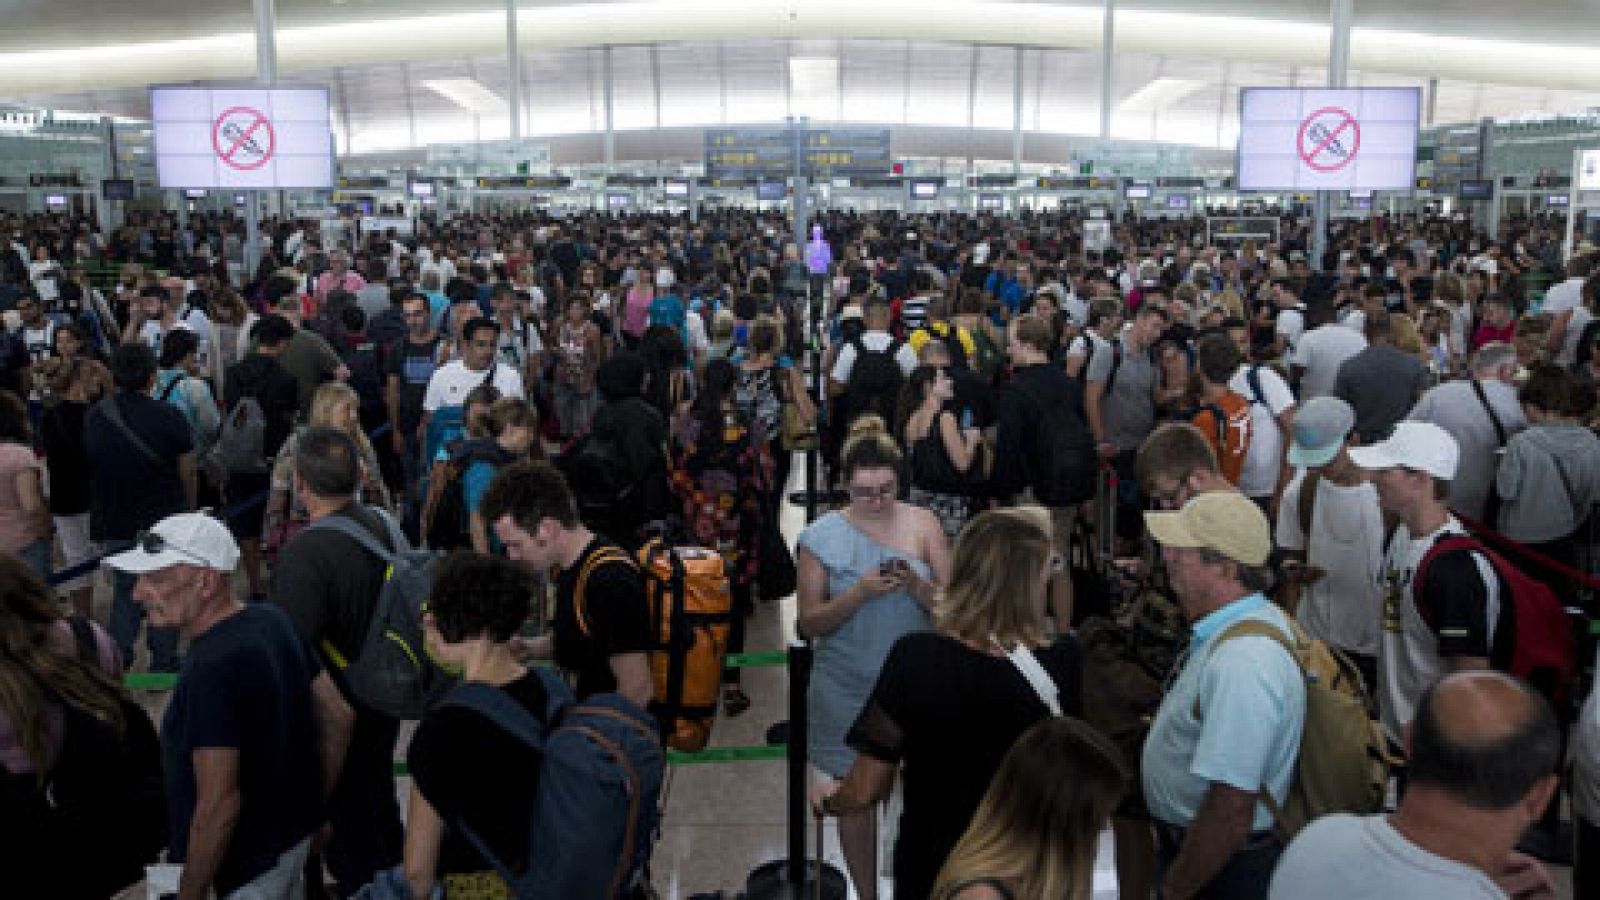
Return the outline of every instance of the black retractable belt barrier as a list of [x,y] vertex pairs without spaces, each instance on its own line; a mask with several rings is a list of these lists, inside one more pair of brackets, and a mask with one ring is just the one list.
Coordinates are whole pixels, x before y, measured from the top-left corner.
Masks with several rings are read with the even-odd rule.
[[808,784],[807,740],[808,722],[807,695],[813,651],[808,641],[798,640],[790,644],[788,662],[790,699],[787,824],[789,849],[787,858],[766,862],[751,872],[746,885],[746,900],[843,900],[847,895],[847,882],[840,870],[822,861],[823,849],[819,835],[814,860],[807,854]]
[[811,367],[810,377],[811,391],[818,413],[813,426],[817,436],[806,453],[805,490],[792,492],[789,496],[790,502],[805,505],[807,522],[816,520],[819,505],[830,498],[819,476],[819,456],[823,422],[822,418],[827,399],[823,369],[822,334],[822,311],[827,301],[827,293],[817,289],[813,278],[807,305],[809,354]]

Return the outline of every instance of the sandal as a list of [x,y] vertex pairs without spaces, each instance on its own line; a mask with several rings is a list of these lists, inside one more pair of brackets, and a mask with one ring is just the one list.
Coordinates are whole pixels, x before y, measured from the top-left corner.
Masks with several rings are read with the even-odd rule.
[[724,690],[723,697],[723,706],[725,715],[730,718],[739,716],[748,710],[751,705],[751,699],[739,687],[729,687]]

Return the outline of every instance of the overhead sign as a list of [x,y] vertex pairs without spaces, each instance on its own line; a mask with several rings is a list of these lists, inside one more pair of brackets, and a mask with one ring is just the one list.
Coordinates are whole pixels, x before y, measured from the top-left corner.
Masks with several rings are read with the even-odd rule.
[[[788,127],[707,129],[704,134],[706,175],[710,178],[772,178],[794,176],[795,134]],[[807,177],[821,178],[889,174],[893,163],[890,153],[890,133],[888,129],[834,129],[806,129],[800,137]]]
[[1056,190],[1060,191],[1083,190],[1110,190],[1118,188],[1120,184],[1119,180],[1114,177],[1090,176],[1092,177],[1042,177],[1038,179],[1038,188],[1042,190]]
[[1277,243],[1280,225],[1279,219],[1268,217],[1207,217],[1208,240],[1208,244],[1224,241],[1262,240]]
[[1578,171],[1578,191],[1600,191],[1600,148],[1583,150],[1580,160]]
[[1237,173],[1238,189],[1250,191],[1275,190],[1405,190],[1413,186],[1421,90],[1414,88],[1311,89],[1289,88],[1246,88],[1241,90]]
[[333,148],[326,88],[236,88],[160,87],[150,89],[157,177],[162,188],[233,189],[330,188],[333,183]]
[[487,176],[475,179],[475,184],[478,189],[489,190],[543,190],[562,189],[570,186],[572,180],[566,176]]

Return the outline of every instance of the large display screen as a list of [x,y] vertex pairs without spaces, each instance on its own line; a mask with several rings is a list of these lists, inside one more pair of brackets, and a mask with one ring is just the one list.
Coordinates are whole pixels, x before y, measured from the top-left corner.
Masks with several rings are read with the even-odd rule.
[[332,188],[334,171],[328,97],[326,88],[241,88],[159,87],[150,89],[158,181],[163,188],[255,189]]
[[935,180],[929,179],[919,179],[910,181],[910,191],[912,199],[921,200],[931,200],[937,198],[943,183],[942,179]]
[[1283,190],[1410,190],[1414,183],[1421,93],[1415,88],[1311,89],[1305,88],[1242,88],[1240,94],[1240,129],[1237,151],[1237,188],[1248,191]]

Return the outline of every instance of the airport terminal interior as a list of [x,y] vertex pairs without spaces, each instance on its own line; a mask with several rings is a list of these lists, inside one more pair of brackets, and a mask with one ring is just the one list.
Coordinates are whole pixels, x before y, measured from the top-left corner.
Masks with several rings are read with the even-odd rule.
[[[1600,900],[1600,702],[1592,698],[1600,599],[1600,4],[1593,0],[455,0],[9,0],[0,32],[0,783],[0,844],[60,834],[51,854],[0,865],[0,896],[23,898],[382,898],[1070,900],[1546,897]],[[151,732],[156,798],[118,789],[115,815],[80,796],[85,755]],[[318,522],[335,518],[418,548],[417,578],[453,572],[414,596],[359,540]],[[429,698],[389,707],[359,677],[388,634],[411,664],[383,672]],[[132,819],[135,800],[154,802],[161,841],[83,822]],[[500,714],[457,702],[456,683],[490,683]],[[558,717],[528,699],[577,692]],[[312,783],[343,755],[325,798]],[[525,718],[549,743],[524,746]]]

